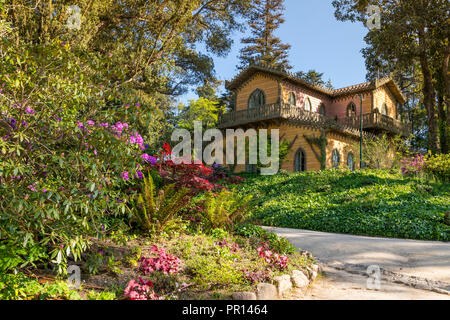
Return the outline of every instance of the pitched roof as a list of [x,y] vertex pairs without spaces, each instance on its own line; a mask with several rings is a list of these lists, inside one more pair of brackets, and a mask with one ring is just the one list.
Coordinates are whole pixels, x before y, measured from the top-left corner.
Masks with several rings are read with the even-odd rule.
[[261,63],[257,64],[253,64],[242,71],[230,81],[226,81],[225,85],[227,89],[232,90],[238,88],[253,75],[259,72],[269,74],[308,88],[326,95],[332,98],[337,98],[348,95],[360,93],[376,89],[385,85],[390,89],[400,103],[406,103],[406,98],[393,78],[388,77],[342,88],[333,90],[322,86],[311,84],[293,74],[280,69],[274,68]]

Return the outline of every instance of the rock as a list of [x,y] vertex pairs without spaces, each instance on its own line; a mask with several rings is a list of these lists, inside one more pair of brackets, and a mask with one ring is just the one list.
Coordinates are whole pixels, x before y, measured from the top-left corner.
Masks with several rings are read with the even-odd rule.
[[284,294],[292,289],[292,284],[291,279],[289,275],[284,275],[280,276],[274,277],[274,280],[276,283],[277,288],[278,292],[278,296],[281,298]]
[[277,289],[274,285],[266,283],[261,283],[257,285],[257,296],[258,300],[274,300],[278,299]]
[[304,288],[308,286],[309,284],[309,280],[307,276],[301,271],[297,270],[293,270],[291,278],[293,285],[298,288]]
[[299,253],[301,253],[301,255],[312,259],[313,257],[313,255],[309,252],[305,250],[303,250]]
[[232,294],[232,299],[235,300],[257,300],[256,294],[252,292],[238,292]]
[[309,274],[309,278],[311,281],[311,282],[315,280],[316,279],[318,275],[318,271],[317,270],[319,269],[312,267],[307,267],[307,268]]

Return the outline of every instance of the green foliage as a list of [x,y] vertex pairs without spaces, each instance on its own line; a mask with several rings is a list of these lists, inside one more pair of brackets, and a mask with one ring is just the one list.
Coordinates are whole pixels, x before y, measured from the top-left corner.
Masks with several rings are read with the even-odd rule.
[[225,113],[225,107],[217,102],[202,97],[197,100],[190,100],[188,106],[184,107],[180,115],[179,127],[190,131],[194,131],[194,121],[202,121],[203,129],[213,128],[217,127],[219,114]]
[[293,254],[297,252],[297,250],[286,238],[280,237],[274,233],[266,231],[262,227],[250,224],[243,224],[237,226],[235,230],[236,234],[246,238],[250,238],[255,240],[254,244],[259,246],[261,242],[267,242],[271,250],[276,252],[280,254]]
[[[252,218],[262,224],[272,226],[297,228],[321,231],[362,235],[431,240],[450,240],[450,229],[443,222],[444,213],[450,210],[450,189],[448,184],[421,183],[414,179],[404,177],[397,173],[369,170],[354,172],[331,171],[297,173],[288,175],[282,174],[264,177],[248,177],[249,182],[234,187],[234,191],[242,195],[252,194]],[[426,192],[418,192],[417,187],[420,183],[428,186]],[[329,184],[332,188],[323,190]]]
[[114,292],[105,291],[99,292],[92,290],[88,292],[86,296],[88,300],[117,300],[116,293]]
[[[377,137],[373,136],[368,136],[363,139],[363,159],[365,167],[371,169],[390,169],[394,168],[398,169],[400,166],[400,160],[407,152],[404,139],[399,136],[389,137],[385,134]],[[355,143],[351,149],[354,154],[354,161],[360,158],[360,148],[359,143]]]
[[439,154],[437,155],[430,155],[425,158],[424,172],[433,177],[438,181],[446,183],[450,183],[450,154]]
[[28,277],[21,273],[15,274],[2,274],[0,276],[0,300],[31,300],[38,299],[42,300],[51,299],[56,299],[79,300],[80,298],[79,294],[75,291],[70,289],[65,281],[57,281],[50,283],[41,284],[36,280]]
[[209,228],[211,229],[220,228],[229,230],[233,229],[235,223],[239,223],[245,220],[249,212],[248,204],[251,199],[250,195],[239,197],[227,190],[222,190],[220,193],[216,194],[208,192],[205,197],[205,209],[203,214]]
[[277,68],[281,68],[286,70],[291,68],[288,61],[288,51],[291,45],[283,44],[279,38],[275,36],[275,32],[284,21],[283,15],[284,7],[284,0],[256,0],[252,2],[249,25],[251,29],[251,35],[241,40],[245,47],[241,49],[240,54],[241,68],[246,68],[251,62],[261,62],[271,67]]
[[155,185],[152,177],[149,173],[148,178],[144,178],[144,184],[142,193],[139,195],[134,207],[132,209],[132,220],[136,222],[138,226],[147,232],[158,234],[179,228],[180,220],[178,214],[188,203],[191,198],[189,195],[190,190],[187,188],[181,188],[177,190],[174,184],[167,185],[158,191],[155,189]]

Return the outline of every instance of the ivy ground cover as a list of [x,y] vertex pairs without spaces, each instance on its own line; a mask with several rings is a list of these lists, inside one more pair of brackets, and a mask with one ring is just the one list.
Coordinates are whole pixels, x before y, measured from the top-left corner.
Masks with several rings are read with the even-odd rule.
[[403,176],[396,172],[368,170],[355,172],[332,170],[331,171],[299,173],[291,174],[283,173],[273,176],[245,176],[249,181],[234,188],[240,193],[253,195],[253,206],[252,219],[261,224],[271,226],[306,229],[319,231],[374,236],[446,241],[450,240],[450,226],[445,224],[445,213],[450,211],[450,184],[425,182]]

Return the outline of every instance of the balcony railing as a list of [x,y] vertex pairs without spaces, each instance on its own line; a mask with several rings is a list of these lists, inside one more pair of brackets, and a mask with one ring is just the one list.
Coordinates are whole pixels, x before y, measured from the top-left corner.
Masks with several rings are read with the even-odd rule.
[[[391,132],[405,136],[409,135],[411,131],[411,127],[409,122],[403,122],[383,114],[377,113],[368,113],[363,115],[363,129],[368,130],[383,130]],[[360,123],[361,119],[360,116],[355,116],[353,117],[342,118],[338,120],[338,121],[346,125],[351,126],[356,128],[360,128]]]
[[[314,112],[307,111],[302,108],[282,103],[274,103],[254,108],[236,111],[227,113],[222,116],[219,121],[219,128],[225,128],[236,127],[266,120],[287,119],[304,125],[332,127],[346,131],[354,131],[360,129],[360,116],[348,118],[338,118],[340,119],[326,117]],[[409,124],[400,121],[378,113],[363,114],[363,129],[368,130],[373,129],[384,130],[407,136],[411,130]]]

